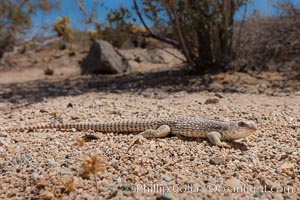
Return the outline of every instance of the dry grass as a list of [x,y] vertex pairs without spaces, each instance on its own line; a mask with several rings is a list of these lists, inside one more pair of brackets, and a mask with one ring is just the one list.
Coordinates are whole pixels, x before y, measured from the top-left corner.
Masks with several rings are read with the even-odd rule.
[[96,192],[96,199],[99,199],[99,196],[100,192],[98,187],[97,178],[97,173],[102,172],[105,170],[105,162],[102,156],[101,156],[97,154],[93,153],[89,155],[82,161],[81,168],[80,176],[85,179],[88,179],[92,173],[95,182]]
[[65,178],[63,181],[64,189],[67,194],[68,194],[73,191],[75,191],[76,187],[76,184],[74,182],[74,177],[69,177],[71,178]]
[[94,153],[89,155],[83,160],[83,161],[81,165],[81,171],[80,176],[84,178],[90,178],[88,177],[92,174],[96,174],[99,172],[103,172],[105,169],[104,159],[99,155]]
[[81,137],[80,136],[76,136],[75,139],[74,147],[75,146],[83,147],[85,143],[85,140]]

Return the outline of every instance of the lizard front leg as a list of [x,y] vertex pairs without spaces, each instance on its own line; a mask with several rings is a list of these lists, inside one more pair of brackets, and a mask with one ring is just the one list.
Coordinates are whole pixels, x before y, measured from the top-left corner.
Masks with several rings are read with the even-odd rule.
[[148,129],[148,130],[142,132],[136,136],[130,144],[127,150],[127,152],[129,151],[134,144],[138,141],[141,143],[141,142],[145,140],[145,138],[157,138],[166,137],[169,133],[170,135],[171,130],[169,126],[167,125],[160,125],[156,130],[152,129]]
[[222,135],[218,132],[212,131],[214,132],[209,132],[207,136],[209,141],[215,145],[219,146],[217,147],[222,147],[231,148],[230,145],[226,144],[228,143],[222,142],[221,143]]

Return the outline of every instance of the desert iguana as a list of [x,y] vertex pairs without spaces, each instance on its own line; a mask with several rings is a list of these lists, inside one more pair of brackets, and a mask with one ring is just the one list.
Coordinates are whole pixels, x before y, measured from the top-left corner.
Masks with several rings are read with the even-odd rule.
[[116,133],[141,132],[134,141],[144,138],[157,138],[164,137],[170,134],[195,138],[207,138],[212,143],[220,147],[231,147],[226,143],[221,141],[226,140],[237,140],[248,136],[255,132],[257,128],[253,121],[226,122],[202,118],[167,118],[165,119],[134,120],[100,123],[85,123],[57,124],[39,125],[3,130],[8,132],[30,130],[47,129],[51,129],[55,128],[60,129],[71,129],[75,128],[77,130],[93,130],[101,132],[112,132]]

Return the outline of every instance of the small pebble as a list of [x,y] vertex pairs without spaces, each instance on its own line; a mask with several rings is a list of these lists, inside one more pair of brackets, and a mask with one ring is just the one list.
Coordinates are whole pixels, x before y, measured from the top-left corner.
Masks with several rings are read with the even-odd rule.
[[204,103],[205,104],[215,104],[219,103],[219,98],[211,98],[207,99]]
[[209,161],[210,164],[217,165],[221,164],[225,162],[225,159],[223,158],[218,157],[213,157],[215,158],[211,158]]

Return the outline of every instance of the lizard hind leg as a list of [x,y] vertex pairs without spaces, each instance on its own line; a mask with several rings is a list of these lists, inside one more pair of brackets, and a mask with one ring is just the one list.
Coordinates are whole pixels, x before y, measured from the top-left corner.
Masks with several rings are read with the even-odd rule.
[[130,150],[133,145],[137,142],[141,143],[146,140],[144,139],[147,138],[157,138],[166,137],[169,133],[170,135],[171,130],[169,126],[167,125],[160,125],[156,130],[152,129],[148,129],[148,130],[142,132],[136,136],[130,144],[127,150],[127,153]]

